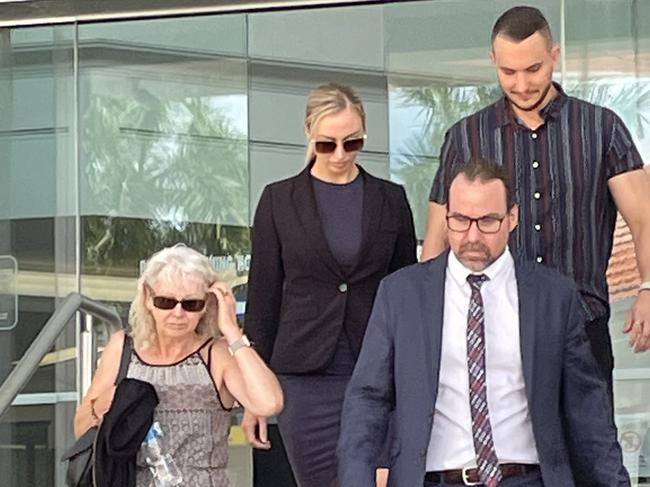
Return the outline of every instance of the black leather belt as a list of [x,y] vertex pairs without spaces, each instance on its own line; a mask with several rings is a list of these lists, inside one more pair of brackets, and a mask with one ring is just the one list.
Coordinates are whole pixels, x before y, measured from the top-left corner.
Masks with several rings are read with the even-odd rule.
[[[440,483],[444,482],[450,484],[479,485],[482,483],[479,478],[477,468],[463,468],[463,469],[428,472],[425,475],[425,480],[429,482]],[[513,477],[526,475],[533,472],[539,471],[539,465],[533,464],[525,464],[507,463],[499,465],[503,478]]]

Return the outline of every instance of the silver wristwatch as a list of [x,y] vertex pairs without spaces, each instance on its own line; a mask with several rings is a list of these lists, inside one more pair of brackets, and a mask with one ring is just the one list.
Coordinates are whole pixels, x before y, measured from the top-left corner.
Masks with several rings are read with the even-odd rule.
[[231,355],[234,355],[240,349],[244,347],[250,347],[251,343],[247,336],[244,333],[239,339],[228,345],[228,349]]

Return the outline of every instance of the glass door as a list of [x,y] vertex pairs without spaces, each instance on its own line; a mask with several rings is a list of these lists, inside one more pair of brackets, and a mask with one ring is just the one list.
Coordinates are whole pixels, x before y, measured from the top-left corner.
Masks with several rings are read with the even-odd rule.
[[[73,72],[73,25],[0,30],[0,205],[0,382],[4,380],[54,311],[57,301],[70,292],[78,290],[78,234],[76,230],[76,174],[74,151],[75,115]],[[65,331],[6,413],[0,419],[0,469],[3,487],[21,487],[62,485],[58,459],[62,451],[71,441],[71,421],[76,399],[76,323],[69,323]]]

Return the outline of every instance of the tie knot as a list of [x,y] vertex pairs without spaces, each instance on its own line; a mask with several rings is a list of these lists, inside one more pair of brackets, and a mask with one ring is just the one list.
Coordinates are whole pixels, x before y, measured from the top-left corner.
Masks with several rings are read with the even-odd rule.
[[467,280],[472,290],[480,290],[481,287],[483,283],[489,279],[485,274],[471,274],[467,276]]

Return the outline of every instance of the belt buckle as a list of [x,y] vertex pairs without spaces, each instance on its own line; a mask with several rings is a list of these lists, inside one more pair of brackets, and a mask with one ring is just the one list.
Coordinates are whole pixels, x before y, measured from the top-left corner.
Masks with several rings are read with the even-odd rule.
[[472,486],[481,485],[482,483],[481,481],[477,482],[472,482],[469,480],[469,476],[468,471],[474,468],[475,467],[463,467],[461,470],[462,480],[464,485],[468,486]]

